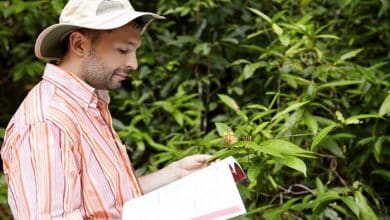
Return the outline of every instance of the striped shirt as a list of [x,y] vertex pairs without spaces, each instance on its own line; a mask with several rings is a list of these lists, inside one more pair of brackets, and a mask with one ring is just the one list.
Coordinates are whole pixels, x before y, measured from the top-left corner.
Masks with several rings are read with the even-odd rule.
[[83,219],[87,218],[98,219],[120,219],[123,205],[127,200],[141,195],[142,193],[127,154],[125,147],[112,127],[112,120],[108,108],[109,98],[108,91],[94,89],[78,78],[73,74],[65,72],[55,65],[47,64],[42,80],[29,93],[18,109],[7,127],[1,153],[4,171],[8,185],[8,201],[15,219]]

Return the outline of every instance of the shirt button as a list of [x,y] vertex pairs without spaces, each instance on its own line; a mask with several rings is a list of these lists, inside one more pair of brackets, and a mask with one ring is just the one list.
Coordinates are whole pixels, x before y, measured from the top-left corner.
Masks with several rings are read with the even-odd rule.
[[106,123],[103,118],[99,117],[97,117],[97,119],[101,125],[106,126]]

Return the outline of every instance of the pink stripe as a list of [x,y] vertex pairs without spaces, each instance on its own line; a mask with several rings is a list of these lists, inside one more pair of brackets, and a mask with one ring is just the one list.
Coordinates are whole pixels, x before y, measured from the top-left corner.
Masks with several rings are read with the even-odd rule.
[[[121,207],[124,202],[142,194],[138,183],[125,150],[118,136],[112,128],[111,117],[108,107],[109,98],[106,90],[95,94],[95,89],[90,87],[75,75],[63,71],[57,67],[48,64],[41,82],[33,88],[9,123],[1,152],[4,160],[4,171],[9,181],[9,201],[16,219],[27,219],[35,217],[37,213],[43,218],[49,216],[66,218],[73,216],[88,218],[119,219],[121,215]],[[100,98],[106,102],[103,109],[96,108],[96,103]],[[98,123],[102,115],[107,123]]]
[[203,215],[194,218],[191,220],[207,220],[214,219],[219,217],[223,217],[224,216],[233,214],[241,211],[240,207],[238,206],[233,206],[228,208],[216,211]]

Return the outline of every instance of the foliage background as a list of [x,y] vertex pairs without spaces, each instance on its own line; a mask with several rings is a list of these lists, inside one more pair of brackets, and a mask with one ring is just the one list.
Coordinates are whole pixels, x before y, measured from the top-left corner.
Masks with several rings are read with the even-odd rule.
[[[172,161],[189,154],[200,152],[213,154],[219,157],[234,155],[248,172],[248,180],[238,185],[249,214],[237,219],[387,219],[390,200],[389,128],[390,96],[389,52],[390,46],[389,2],[368,0],[299,0],[245,0],[159,0],[154,1],[133,1],[134,8],[158,12],[168,18],[164,21],[154,22],[143,36],[143,46],[138,54],[140,67],[124,85],[123,89],[112,93],[111,111],[115,121],[115,127],[128,147],[130,157],[139,174],[153,171]],[[44,0],[32,1],[8,0],[0,2],[0,133],[2,137],[8,121],[27,92],[40,78],[45,63],[34,57],[33,50],[35,38],[45,27],[56,22],[65,0]],[[0,177],[0,219],[9,219],[10,215],[6,200],[5,177]]]

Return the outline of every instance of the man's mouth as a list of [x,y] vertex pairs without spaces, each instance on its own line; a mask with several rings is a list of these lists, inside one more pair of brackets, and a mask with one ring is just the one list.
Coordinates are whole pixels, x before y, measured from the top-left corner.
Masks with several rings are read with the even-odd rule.
[[121,71],[117,71],[113,74],[118,78],[120,78],[120,80],[126,80],[128,76],[128,73],[126,72]]

